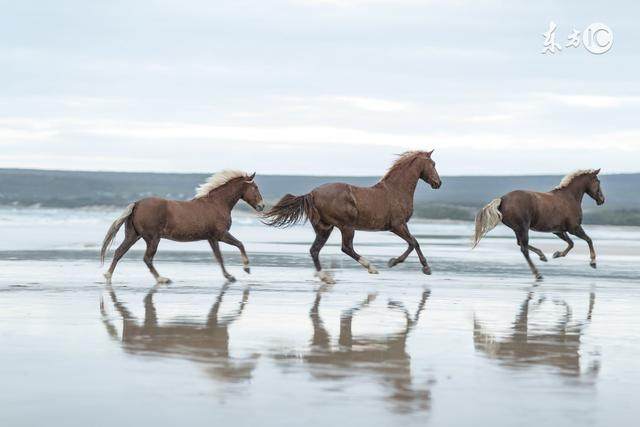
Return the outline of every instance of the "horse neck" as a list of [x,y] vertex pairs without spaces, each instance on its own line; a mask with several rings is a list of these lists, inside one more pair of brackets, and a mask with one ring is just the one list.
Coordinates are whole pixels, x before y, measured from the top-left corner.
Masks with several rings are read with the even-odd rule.
[[411,163],[408,167],[392,171],[380,181],[388,187],[401,194],[404,194],[408,199],[412,200],[420,177],[420,172],[415,161]]
[[581,204],[584,196],[587,190],[587,180],[583,177],[577,177],[565,187],[558,190],[558,193],[563,194],[568,196],[579,204]]
[[240,179],[236,182],[232,181],[226,184],[211,191],[206,197],[207,200],[212,201],[216,200],[221,201],[231,210],[237,204],[240,199],[242,195],[242,187],[243,183]]

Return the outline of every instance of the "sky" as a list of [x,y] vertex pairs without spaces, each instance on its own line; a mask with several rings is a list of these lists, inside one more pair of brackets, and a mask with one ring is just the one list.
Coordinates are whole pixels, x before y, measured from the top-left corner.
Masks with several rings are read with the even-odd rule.
[[[380,175],[401,151],[417,149],[436,149],[433,155],[440,175],[561,174],[584,168],[602,168],[604,173],[640,172],[640,27],[636,23],[640,5],[636,2],[446,0],[370,0],[100,1],[0,1],[0,167],[84,170],[179,172],[211,172],[226,168],[256,171],[261,174]],[[609,52],[596,56],[582,47],[565,47],[572,30],[582,31],[593,23],[605,23],[614,34]],[[564,47],[554,54],[542,54],[544,36],[552,21],[557,25],[556,42]]]

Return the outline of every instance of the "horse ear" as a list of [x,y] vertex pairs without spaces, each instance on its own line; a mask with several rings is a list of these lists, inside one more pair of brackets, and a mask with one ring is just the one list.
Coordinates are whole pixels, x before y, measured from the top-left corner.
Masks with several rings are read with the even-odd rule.
[[598,168],[598,169],[594,171],[594,175],[598,175],[600,173],[601,169],[602,168]]
[[427,157],[431,157],[431,156],[434,151],[434,149],[430,150],[432,151],[427,151]]
[[249,182],[253,181],[254,177],[255,179],[256,172],[252,173],[251,175],[247,177],[247,181]]

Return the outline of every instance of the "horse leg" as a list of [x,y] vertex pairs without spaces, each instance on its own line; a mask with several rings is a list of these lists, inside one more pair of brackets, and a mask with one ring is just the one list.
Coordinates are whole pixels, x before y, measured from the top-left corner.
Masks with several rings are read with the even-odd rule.
[[333,229],[333,226],[328,226],[318,223],[313,225],[314,229],[316,233],[316,237],[310,249],[310,253],[316,269],[316,276],[320,278],[324,282],[328,284],[336,283],[327,272],[323,271],[320,263],[319,256],[320,251],[328,239]]
[[116,266],[119,261],[125,254],[140,238],[130,221],[127,221],[125,232],[125,239],[119,246],[114,253],[113,257],[112,262],[107,272],[103,273],[106,280],[107,284],[111,284],[111,279]]
[[340,229],[342,236],[342,251],[346,254],[351,257],[367,269],[370,274],[378,274],[378,271],[367,259],[356,253],[353,247],[354,229],[350,227],[342,227]]
[[536,267],[530,258],[529,253],[529,247],[528,243],[529,237],[527,228],[519,228],[514,232],[516,232],[516,236],[522,252],[533,274],[537,280],[542,280],[542,275],[538,271]]
[[153,258],[155,255],[160,239],[159,237],[154,237],[152,238],[145,238],[145,240],[147,247],[143,258],[145,263],[156,280],[158,284],[163,284],[172,282],[171,280],[165,277],[162,277],[157,271],[153,265]]
[[391,231],[399,237],[403,239],[408,245],[407,250],[397,258],[391,258],[388,262],[388,267],[392,268],[396,265],[405,261],[408,256],[415,248],[412,237],[409,233],[406,224],[403,224],[403,226],[397,229],[391,229]]
[[431,274],[431,270],[417,240],[409,231],[407,224],[406,223],[399,227],[391,230],[391,231],[398,236],[407,242],[408,246],[407,250],[399,257],[390,259],[388,263],[389,267],[392,267],[403,262],[411,252],[415,249],[416,252],[423,267],[422,270],[424,274],[429,275]]
[[546,262],[548,261],[546,257],[543,252],[539,249],[530,245],[528,245],[528,249],[538,255],[540,260],[544,262]]
[[555,235],[564,241],[568,244],[567,248],[563,251],[557,251],[553,254],[553,258],[564,257],[568,254],[568,253],[574,246],[574,244],[572,240],[571,240],[566,232],[561,232],[557,233],[554,233]]
[[218,240],[212,239],[208,239],[209,243],[213,251],[215,257],[221,268],[224,277],[230,282],[235,282],[235,277],[228,273],[224,265],[223,258],[219,246]]
[[232,236],[228,231],[219,239],[224,243],[237,247],[240,251],[243,263],[243,268],[246,273],[250,273],[249,260],[245,250],[244,246],[241,241]]
[[596,267],[596,255],[592,240],[586,233],[581,226],[577,226],[574,230],[570,231],[571,234],[581,239],[586,241],[589,247],[590,255],[590,266],[595,269]]

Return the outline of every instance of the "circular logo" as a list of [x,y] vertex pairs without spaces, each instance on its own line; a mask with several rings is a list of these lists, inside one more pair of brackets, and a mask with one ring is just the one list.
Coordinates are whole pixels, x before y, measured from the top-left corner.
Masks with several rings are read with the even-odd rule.
[[611,29],[607,25],[600,23],[593,23],[586,28],[583,33],[583,45],[591,54],[601,54],[605,53],[611,49],[613,41],[613,34]]

